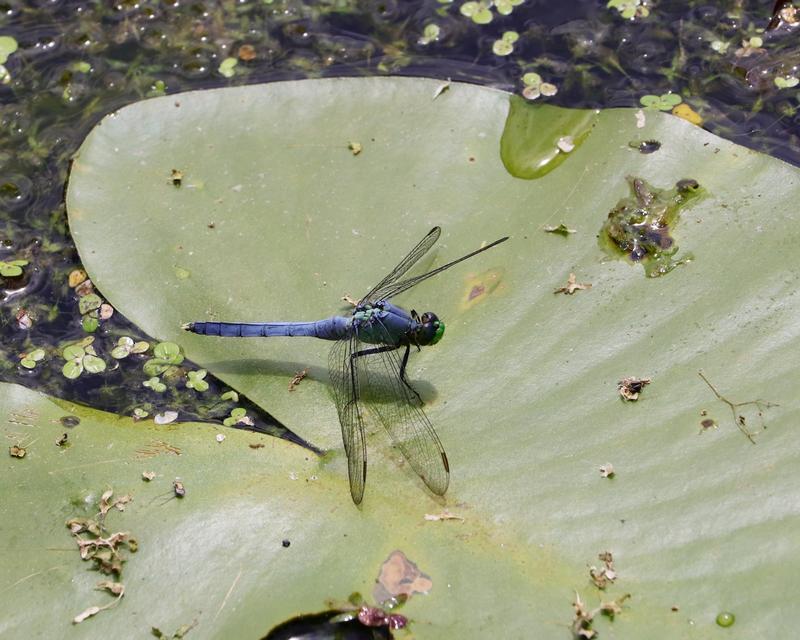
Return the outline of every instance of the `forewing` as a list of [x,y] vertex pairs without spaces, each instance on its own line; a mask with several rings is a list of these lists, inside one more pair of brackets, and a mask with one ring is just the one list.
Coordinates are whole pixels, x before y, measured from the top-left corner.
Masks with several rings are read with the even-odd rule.
[[404,346],[396,350],[387,351],[368,356],[365,366],[361,367],[363,399],[375,413],[397,447],[414,470],[434,494],[443,495],[449,486],[449,466],[445,452],[440,440],[424,411],[417,395],[400,378],[401,361]]
[[359,405],[359,393],[362,373],[359,369],[358,358],[354,367],[351,355],[358,351],[360,344],[356,337],[352,337],[335,342],[329,355],[329,371],[342,434],[343,442],[348,463],[348,471],[351,495],[354,503],[359,505],[363,498],[367,469],[367,459],[365,435],[363,420]]
[[429,278],[455,265],[495,246],[507,240],[509,237],[504,237],[491,243],[431,271],[402,281],[390,281],[383,285],[379,285],[371,294],[371,300],[388,300],[404,291]]
[[441,228],[437,226],[432,229],[390,273],[385,277],[368,293],[362,298],[360,302],[370,302],[384,299],[376,293],[395,282],[401,277],[423,256],[427,253],[436,242],[441,234]]

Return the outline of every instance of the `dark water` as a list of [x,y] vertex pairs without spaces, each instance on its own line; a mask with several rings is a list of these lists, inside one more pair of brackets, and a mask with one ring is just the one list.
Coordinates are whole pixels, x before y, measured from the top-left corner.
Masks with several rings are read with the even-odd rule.
[[[675,93],[703,118],[703,126],[723,137],[800,165],[800,86],[791,86],[800,75],[800,14],[787,13],[766,32],[775,10],[771,2],[660,2],[648,8],[650,15],[627,19],[604,3],[527,0],[504,16],[493,6],[491,24],[477,24],[460,12],[462,2],[380,0],[169,2],[78,2],[31,0],[24,2],[0,2],[0,35],[14,37],[19,45],[5,63],[9,81],[0,87],[0,261],[27,260],[20,275],[0,276],[0,379],[129,416],[137,408],[151,416],[166,409],[179,410],[179,418],[221,422],[236,407],[244,407],[254,424],[237,425],[289,437],[293,434],[244,399],[219,399],[227,389],[208,375],[209,390],[200,396],[186,387],[187,371],[199,368],[186,361],[166,365],[161,378],[167,389],[160,393],[144,386],[143,364],[154,357],[155,339],[146,336],[117,312],[109,318],[93,319],[102,309],[81,313],[79,298],[68,277],[81,264],[69,234],[63,200],[70,158],[92,126],[107,113],[144,97],[193,89],[322,76],[400,74],[466,81],[520,92],[524,73],[535,71],[558,92],[539,100],[566,107],[640,106],[642,96]],[[90,335],[96,337],[90,348],[106,367],[93,374],[91,358],[75,380],[63,376],[62,347]],[[109,354],[122,336],[151,343],[147,352],[116,360]],[[495,55],[493,45],[508,30],[520,34],[509,55]],[[21,355],[42,349],[45,356],[30,368],[21,365]],[[229,79],[220,70],[221,62],[230,56],[238,61]],[[439,27],[438,37],[425,42],[422,35],[431,23]]]

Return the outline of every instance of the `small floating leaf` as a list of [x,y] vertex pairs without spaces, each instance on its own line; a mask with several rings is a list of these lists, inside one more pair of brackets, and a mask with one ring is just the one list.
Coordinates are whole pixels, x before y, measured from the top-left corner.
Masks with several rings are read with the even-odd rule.
[[538,87],[542,82],[542,77],[537,73],[533,72],[529,72],[524,74],[522,78],[522,82],[527,86],[534,86]]
[[782,77],[784,76],[778,76],[774,78],[774,83],[777,87],[781,89],[786,88],[792,88],[800,84],[800,79],[795,76]]
[[418,44],[426,45],[437,40],[439,36],[440,32],[440,27],[434,23],[430,23],[424,27],[423,34],[418,40]]
[[689,122],[698,126],[702,125],[704,119],[686,103],[681,103],[674,107],[672,110],[673,115],[680,117]]
[[69,277],[68,282],[70,289],[74,289],[76,287],[88,277],[83,269],[74,269],[69,272]]
[[640,102],[645,108],[665,111],[669,111],[682,102],[682,99],[680,95],[673,93],[667,93],[659,96],[649,94],[641,97]]
[[106,364],[103,360],[96,356],[87,354],[83,359],[83,365],[85,370],[90,373],[98,373],[104,371],[106,368]]
[[117,340],[117,346],[112,349],[110,353],[111,356],[116,359],[121,359],[126,357],[130,354],[133,344],[133,340],[129,337],[123,336]]
[[20,276],[23,272],[22,267],[28,264],[28,260],[14,260],[10,261],[0,261],[0,275],[7,277],[15,277]]
[[160,359],[172,361],[175,364],[179,364],[183,359],[181,352],[180,346],[172,342],[160,342],[154,349],[154,356]]
[[97,294],[91,293],[80,298],[79,303],[79,312],[82,314],[86,314],[100,307],[103,302],[101,298]]
[[219,66],[218,70],[220,74],[227,78],[232,78],[235,74],[235,68],[238,64],[237,58],[232,57],[228,57],[223,60]]
[[62,368],[62,373],[66,378],[71,379],[75,379],[79,377],[83,371],[83,365],[81,361],[77,360],[72,360],[64,364]]
[[161,393],[165,391],[167,387],[158,377],[154,376],[143,382],[142,385],[151,389],[156,392]]
[[84,347],[77,344],[72,344],[74,345],[69,345],[63,349],[62,353],[62,357],[67,360],[73,360],[82,358],[85,354]]
[[505,40],[501,39],[494,41],[492,49],[494,54],[500,56],[505,56],[511,54],[513,51],[513,44]]
[[15,38],[11,36],[4,35],[0,37],[0,64],[5,64],[5,63],[10,55],[17,51],[18,47],[18,43]]
[[199,392],[206,391],[209,387],[208,383],[203,379],[207,376],[207,371],[203,369],[196,371],[189,371],[187,375],[188,379],[186,386]]
[[178,416],[178,412],[174,411],[165,411],[164,413],[158,414],[154,417],[154,422],[157,424],[168,424],[175,421]]
[[98,318],[87,314],[82,317],[81,321],[81,325],[84,331],[88,333],[92,333],[96,331],[99,327],[99,322]]

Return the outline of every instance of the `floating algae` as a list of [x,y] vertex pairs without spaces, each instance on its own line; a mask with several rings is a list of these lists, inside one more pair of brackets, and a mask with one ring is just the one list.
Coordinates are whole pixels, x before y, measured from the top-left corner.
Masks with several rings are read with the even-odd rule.
[[684,206],[700,197],[703,191],[696,180],[686,179],[678,181],[673,189],[657,189],[639,177],[627,176],[632,194],[620,200],[609,213],[600,233],[600,244],[611,256],[618,257],[622,254],[633,262],[641,262],[648,277],[656,277],[666,274],[677,266],[692,259],[688,254],[679,260],[673,259],[678,250],[671,233]]

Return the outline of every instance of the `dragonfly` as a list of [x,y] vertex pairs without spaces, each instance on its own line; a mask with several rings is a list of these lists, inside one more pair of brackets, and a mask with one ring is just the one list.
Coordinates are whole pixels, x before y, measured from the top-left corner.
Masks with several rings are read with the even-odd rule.
[[507,240],[506,236],[423,274],[404,278],[405,274],[437,243],[442,229],[436,226],[387,275],[356,303],[350,315],[338,315],[312,322],[225,322],[203,321],[184,324],[183,329],[200,335],[226,337],[311,337],[335,342],[330,351],[328,365],[347,461],[351,497],[356,506],[362,502],[367,476],[367,452],[365,432],[367,413],[376,416],[411,467],[435,495],[444,495],[449,485],[450,468],[443,445],[423,409],[423,400],[406,377],[410,350],[437,344],[443,337],[445,325],[434,312],[418,313],[414,310],[408,311],[392,303],[391,299],[424,281]]

